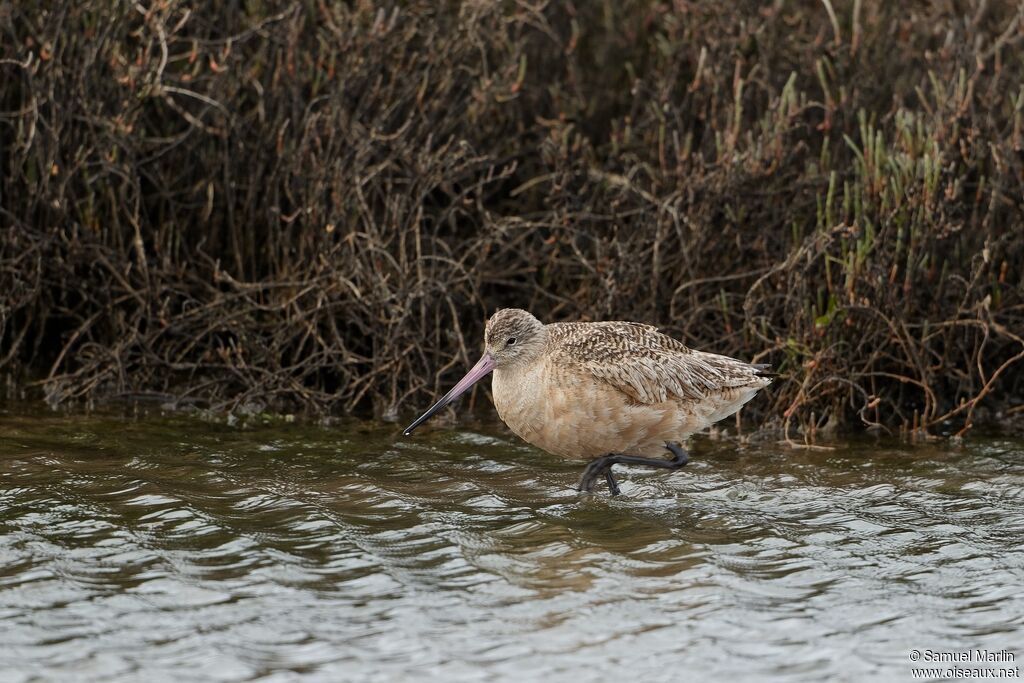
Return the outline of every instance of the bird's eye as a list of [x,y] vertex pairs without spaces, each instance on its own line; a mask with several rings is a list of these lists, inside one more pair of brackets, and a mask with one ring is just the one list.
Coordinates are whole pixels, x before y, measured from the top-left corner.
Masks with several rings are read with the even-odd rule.
[[516,337],[510,337],[507,341],[507,346],[511,346],[515,344],[517,341]]

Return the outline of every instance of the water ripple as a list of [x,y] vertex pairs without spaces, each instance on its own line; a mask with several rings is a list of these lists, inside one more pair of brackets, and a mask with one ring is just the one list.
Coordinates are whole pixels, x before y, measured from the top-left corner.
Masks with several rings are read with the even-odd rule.
[[387,681],[406,678],[604,680],[620,677],[665,680],[684,670],[689,677],[796,681],[909,678],[909,648],[1019,648],[1024,640],[1024,548],[1024,451],[1018,442],[979,439],[960,448],[861,441],[830,452],[795,452],[772,445],[738,447],[726,440],[695,442],[692,465],[675,474],[623,468],[623,497],[579,496],[572,490],[580,466],[530,450],[498,429],[429,431],[416,440],[400,439],[393,427],[360,423],[328,430],[295,425],[244,430],[172,417],[141,418],[0,415],[0,668],[14,679],[266,681],[294,679]]

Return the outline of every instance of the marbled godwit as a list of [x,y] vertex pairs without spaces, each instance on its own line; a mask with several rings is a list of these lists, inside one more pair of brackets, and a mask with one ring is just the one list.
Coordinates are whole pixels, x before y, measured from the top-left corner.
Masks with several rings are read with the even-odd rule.
[[[543,324],[523,309],[501,309],[490,318],[485,329],[486,351],[473,368],[442,398],[404,431],[407,435],[493,370],[493,398],[499,417],[522,439],[552,454],[590,460],[579,483],[579,491],[592,491],[602,474],[613,496],[620,491],[610,468],[617,463],[672,469],[687,465],[688,455],[678,444],[687,436],[735,413],[772,379],[765,366],[749,364],[732,358],[691,349],[652,326],[630,322],[565,323]],[[656,457],[668,449],[671,458]]]

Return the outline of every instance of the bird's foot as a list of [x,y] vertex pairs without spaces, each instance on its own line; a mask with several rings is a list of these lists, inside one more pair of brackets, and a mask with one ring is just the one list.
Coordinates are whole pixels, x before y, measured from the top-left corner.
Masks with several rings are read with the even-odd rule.
[[669,469],[675,469],[680,468],[688,464],[689,460],[688,453],[678,444],[670,442],[666,444],[666,448],[672,453],[673,457],[669,462]]
[[577,490],[581,492],[593,492],[598,481],[603,475],[612,496],[620,495],[621,491],[612,473],[612,465],[619,464],[639,465],[673,470],[685,466],[690,461],[687,452],[675,443],[666,443],[665,447],[672,455],[671,459],[650,458],[612,454],[602,456],[588,463],[578,484]]
[[576,489],[581,492],[593,492],[600,478],[603,476],[609,488],[611,495],[615,496],[621,493],[620,489],[612,473],[611,468],[616,461],[614,455],[606,455],[598,458],[590,462],[585,469]]

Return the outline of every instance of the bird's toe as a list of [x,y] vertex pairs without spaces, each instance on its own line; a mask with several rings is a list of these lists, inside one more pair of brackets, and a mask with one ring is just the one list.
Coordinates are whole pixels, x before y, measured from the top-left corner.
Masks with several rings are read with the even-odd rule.
[[578,492],[593,492],[597,482],[603,473],[605,464],[598,459],[588,464],[583,473],[577,487]]
[[605,479],[611,496],[620,496],[621,490],[615,479],[610,465],[604,470]]

